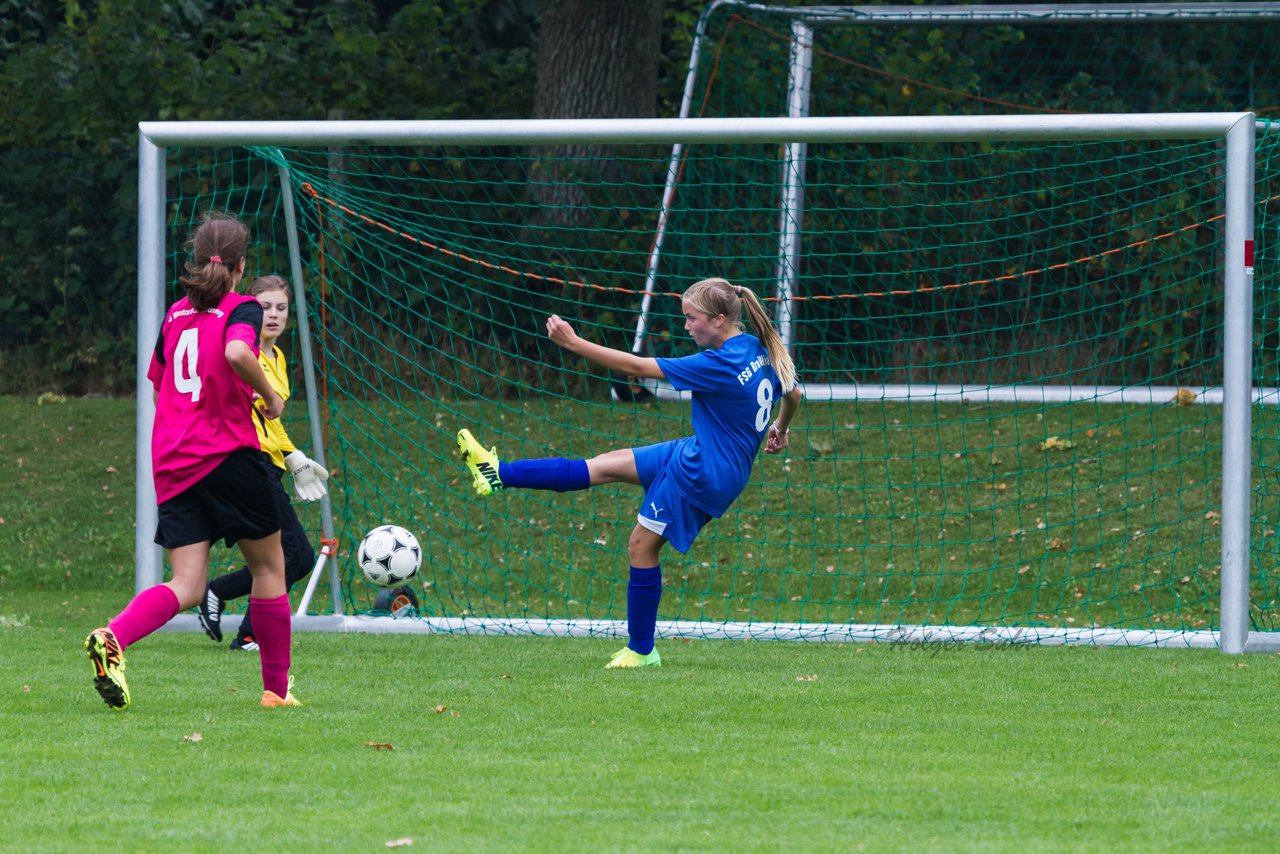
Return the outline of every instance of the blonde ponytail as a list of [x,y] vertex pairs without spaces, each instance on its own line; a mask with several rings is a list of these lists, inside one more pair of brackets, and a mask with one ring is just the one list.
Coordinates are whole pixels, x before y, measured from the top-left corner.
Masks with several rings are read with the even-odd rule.
[[748,318],[759,334],[760,340],[768,354],[771,364],[778,376],[784,393],[788,392],[796,386],[797,378],[795,364],[782,339],[774,327],[770,318],[757,296],[748,288],[741,286],[737,288]]

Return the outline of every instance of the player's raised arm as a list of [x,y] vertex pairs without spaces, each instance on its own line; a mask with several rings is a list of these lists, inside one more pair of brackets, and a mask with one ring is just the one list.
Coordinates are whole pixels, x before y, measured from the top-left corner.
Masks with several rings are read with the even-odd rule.
[[605,367],[629,376],[644,378],[665,379],[665,375],[660,368],[656,359],[641,357],[628,352],[599,345],[581,338],[569,323],[555,314],[547,319],[547,332],[553,343]]

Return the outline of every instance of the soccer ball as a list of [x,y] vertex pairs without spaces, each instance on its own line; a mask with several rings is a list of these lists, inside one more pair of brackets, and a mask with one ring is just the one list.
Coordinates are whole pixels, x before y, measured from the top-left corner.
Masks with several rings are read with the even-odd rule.
[[394,525],[383,525],[368,532],[358,547],[357,561],[365,577],[376,586],[387,588],[400,586],[417,574],[421,563],[421,549],[415,536],[404,528]]

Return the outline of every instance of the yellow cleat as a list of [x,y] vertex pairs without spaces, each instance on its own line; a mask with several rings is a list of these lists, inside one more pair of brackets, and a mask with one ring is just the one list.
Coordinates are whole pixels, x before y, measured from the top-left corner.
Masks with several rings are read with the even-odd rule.
[[622,668],[635,668],[661,665],[661,658],[656,648],[650,654],[642,655],[626,646],[612,655],[610,661],[605,665],[605,669]]
[[85,648],[95,670],[94,685],[103,700],[114,710],[124,710],[129,707],[131,700],[130,692],[123,673],[125,666],[122,650],[114,633],[108,628],[100,628],[90,633],[85,642]]
[[465,427],[458,432],[456,442],[461,456],[473,476],[473,487],[478,495],[485,496],[501,490],[503,486],[498,470],[499,464],[496,448],[486,450]]

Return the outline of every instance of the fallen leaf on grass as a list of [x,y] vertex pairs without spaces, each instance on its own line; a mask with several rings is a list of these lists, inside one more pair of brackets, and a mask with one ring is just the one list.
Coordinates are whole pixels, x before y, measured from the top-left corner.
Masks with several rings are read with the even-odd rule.
[[800,675],[796,677],[796,681],[805,682],[814,682],[818,681],[818,676],[815,674],[807,674],[805,675]]
[[441,714],[448,710],[448,707],[444,705],[437,705],[434,709],[435,714]]
[[389,848],[396,848],[410,846],[414,844],[414,839],[407,837],[390,840],[384,843],[385,847]]
[[1039,448],[1046,451],[1053,450],[1066,450],[1074,447],[1074,442],[1055,436],[1051,436],[1039,444]]
[[834,453],[835,449],[835,442],[833,436],[821,434],[811,434],[808,438],[809,449],[816,455],[829,455]]
[[363,744],[366,746],[376,750],[384,750],[393,751],[395,748],[391,743],[370,741]]
[[1169,403],[1175,406],[1188,406],[1195,402],[1197,397],[1195,393],[1186,388],[1179,388]]
[[192,734],[185,736],[183,740],[190,743],[200,743],[203,739],[201,732],[193,732]]

